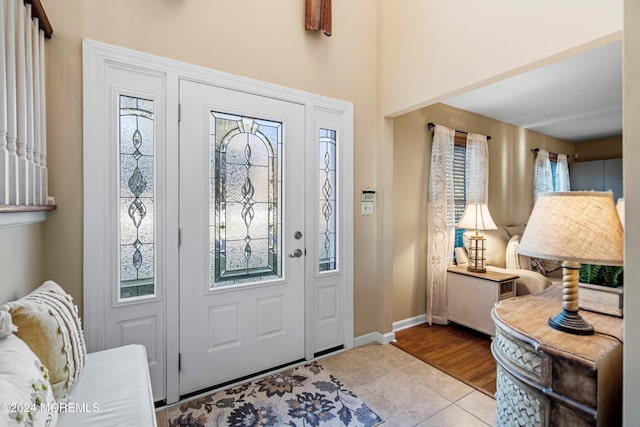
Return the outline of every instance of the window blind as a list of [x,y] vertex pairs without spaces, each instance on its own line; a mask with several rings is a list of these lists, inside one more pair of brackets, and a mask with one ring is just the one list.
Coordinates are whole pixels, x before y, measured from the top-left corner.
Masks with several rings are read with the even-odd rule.
[[[465,173],[466,151],[466,146],[463,144],[456,143],[454,147],[454,160],[453,164],[454,186],[455,218],[456,223],[459,221],[464,211],[466,203],[466,182]],[[462,235],[465,230],[463,229],[456,229],[455,234],[455,247],[463,247],[463,242]]]

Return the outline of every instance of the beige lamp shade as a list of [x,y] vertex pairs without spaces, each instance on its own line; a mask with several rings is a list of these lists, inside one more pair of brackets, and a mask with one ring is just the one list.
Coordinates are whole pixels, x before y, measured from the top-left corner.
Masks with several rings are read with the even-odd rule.
[[621,223],[616,210],[611,192],[559,192],[557,193],[543,193],[539,195],[518,248],[518,252],[529,256],[563,261],[562,311],[549,319],[549,327],[564,332],[582,335],[590,335],[594,333],[594,327],[585,321],[579,314],[579,277],[580,263],[608,265],[623,265],[623,232]]
[[614,265],[623,265],[623,229],[614,204],[611,192],[557,192],[553,193],[542,193],[537,200],[518,248],[519,253],[532,257],[591,264]]
[[619,198],[617,202],[616,207],[617,212],[620,219],[621,224],[624,230],[625,224],[625,205],[624,198]]
[[466,207],[460,220],[456,226],[458,228],[472,230],[496,230],[497,227],[490,215],[487,204],[469,203]]

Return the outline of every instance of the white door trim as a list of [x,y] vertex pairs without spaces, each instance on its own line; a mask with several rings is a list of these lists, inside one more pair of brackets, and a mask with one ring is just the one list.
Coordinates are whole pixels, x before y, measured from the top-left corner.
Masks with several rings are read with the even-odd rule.
[[[101,190],[107,186],[106,175],[98,173],[108,167],[94,154],[87,152],[87,141],[94,145],[107,144],[107,133],[109,122],[105,120],[104,101],[109,95],[105,83],[107,67],[115,65],[137,72],[141,75],[164,75],[165,137],[167,142],[164,156],[168,159],[178,159],[178,122],[179,80],[185,79],[305,105],[306,116],[306,134],[309,141],[316,141],[316,111],[329,111],[340,117],[342,129],[340,153],[342,160],[340,201],[342,212],[339,220],[343,238],[341,266],[344,277],[341,291],[343,324],[342,329],[343,346],[350,349],[353,345],[353,165],[353,107],[352,103],[160,57],[91,40],[85,39],[83,43],[83,90],[84,112],[83,118],[84,158],[84,244],[83,255],[84,309],[85,332],[89,349],[93,352],[107,347],[107,333],[101,326],[107,321],[109,307],[104,303],[109,294],[104,279],[115,266],[105,262],[105,249],[102,243],[108,234],[100,219],[106,219]],[[178,402],[179,396],[179,375],[178,371],[179,331],[178,319],[179,303],[178,272],[178,162],[167,162],[164,177],[166,205],[164,225],[162,231],[166,244],[162,268],[165,281],[163,288],[164,314],[160,327],[165,332],[166,390],[166,403]],[[312,358],[314,351],[312,339],[314,330],[315,314],[312,283],[306,283],[306,358]],[[306,162],[314,162],[315,157],[310,154]]]

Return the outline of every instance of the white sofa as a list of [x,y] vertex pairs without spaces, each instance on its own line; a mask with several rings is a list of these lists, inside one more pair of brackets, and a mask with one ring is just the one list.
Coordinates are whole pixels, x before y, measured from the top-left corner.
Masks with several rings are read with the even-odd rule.
[[155,410],[145,347],[141,345],[128,345],[87,354],[80,320],[73,299],[56,282],[48,281],[21,299],[0,305],[0,426],[6,427],[29,425],[36,427],[72,426],[111,427],[129,426],[134,427],[156,427]]
[[137,427],[156,426],[155,411],[145,348],[141,345],[129,345],[88,354],[85,366],[73,388],[64,400],[68,410],[59,412],[57,427],[80,426],[105,427],[126,426]]

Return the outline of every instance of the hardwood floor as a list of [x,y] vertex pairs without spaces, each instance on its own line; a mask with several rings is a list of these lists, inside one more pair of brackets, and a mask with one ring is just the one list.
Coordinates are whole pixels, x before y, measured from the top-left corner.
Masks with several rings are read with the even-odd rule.
[[396,332],[396,340],[395,346],[477,389],[492,397],[496,391],[496,363],[490,351],[491,340],[488,336],[457,325],[449,325],[445,326],[424,324]]

